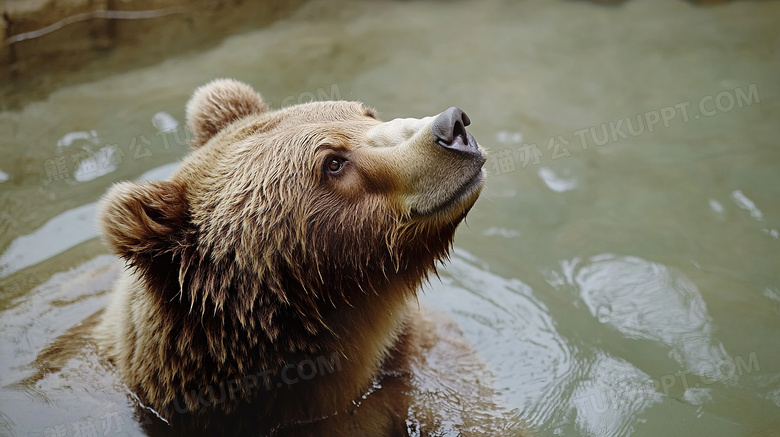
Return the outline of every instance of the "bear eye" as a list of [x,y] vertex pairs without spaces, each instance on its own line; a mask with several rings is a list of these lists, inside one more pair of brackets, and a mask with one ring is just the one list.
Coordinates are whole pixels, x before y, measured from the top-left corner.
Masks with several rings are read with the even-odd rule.
[[327,170],[331,173],[337,173],[343,169],[345,161],[343,158],[337,157],[329,157],[326,162],[326,166]]

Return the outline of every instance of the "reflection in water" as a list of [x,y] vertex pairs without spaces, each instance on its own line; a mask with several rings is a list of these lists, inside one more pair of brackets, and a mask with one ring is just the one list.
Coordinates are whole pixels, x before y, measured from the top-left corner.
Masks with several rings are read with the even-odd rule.
[[81,160],[73,176],[76,181],[81,182],[86,182],[108,174],[116,170],[117,166],[117,159],[116,148],[112,146],[106,146],[97,150],[94,154],[90,151],[87,157]]
[[61,138],[57,142],[57,148],[60,152],[62,148],[71,146],[75,142],[79,140],[85,141],[92,145],[96,145],[100,144],[100,139],[97,134],[95,130],[88,131],[90,132],[84,131],[70,132],[66,134]]
[[[730,359],[722,344],[713,337],[713,328],[702,295],[694,284],[680,273],[662,265],[633,257],[622,257],[606,254],[592,257],[586,261],[575,260],[561,263],[561,271],[552,273],[551,283],[558,288],[571,288],[579,292],[579,297],[596,320],[621,334],[620,342],[628,344],[644,340],[651,341],[655,348],[659,347],[680,366],[672,367],[683,377],[692,379],[690,385],[683,383],[682,401],[697,405],[709,396],[708,389],[693,386],[695,377],[713,381],[719,378],[715,365]],[[680,396],[669,391],[676,381],[665,375],[648,375],[647,359],[629,350],[621,351],[621,356],[613,356],[614,351],[598,351],[591,373],[578,387],[574,402],[580,427],[593,435],[617,436],[630,434],[637,416],[653,403],[660,402],[661,395]]]
[[[561,293],[570,295],[574,312],[586,311],[591,322],[613,330],[612,335],[604,331],[599,342],[588,344],[575,337],[562,335],[560,328],[569,329],[539,298],[541,292],[516,279],[507,279],[491,273],[486,265],[463,250],[456,250],[440,283],[433,283],[423,299],[434,305],[448,308],[469,336],[480,356],[486,357],[497,377],[497,387],[511,408],[533,427],[564,435],[618,436],[631,434],[651,406],[667,402],[688,404],[693,409],[711,399],[714,384],[734,384],[735,374],[726,374],[729,366],[735,368],[741,361],[729,356],[720,342],[714,338],[712,322],[701,294],[692,282],[674,269],[635,257],[622,257],[608,254],[562,262],[560,271],[551,272],[549,282]],[[654,352],[650,358],[634,345],[644,340]],[[661,360],[662,374],[655,363],[659,356],[671,359],[672,363]],[[574,316],[583,324],[582,314]]]
[[463,250],[456,250],[442,277],[442,283],[432,282],[423,299],[436,306],[450,310],[481,357],[489,363],[497,378],[496,389],[504,396],[510,407],[522,413],[522,419],[534,427],[546,426],[550,428],[567,427],[568,417],[567,407],[572,382],[580,379],[588,370],[588,364],[580,360],[576,348],[558,333],[548,309],[536,296],[528,285],[517,279],[506,279],[491,273],[484,264]]
[[499,236],[505,238],[513,238],[518,237],[522,234],[520,232],[515,230],[498,227],[491,227],[484,230],[482,234],[486,236]]
[[547,167],[541,167],[538,172],[539,175],[550,189],[557,192],[563,192],[575,189],[578,185],[576,179],[566,172],[565,176],[558,175],[555,171]]
[[173,131],[177,129],[179,125],[178,121],[171,115],[165,112],[156,112],[152,118],[152,125],[156,128],[158,132],[169,132]]
[[720,215],[721,214],[723,214],[724,210],[725,210],[722,204],[716,200],[714,199],[709,199],[709,204],[712,210]]
[[[64,212],[48,221],[45,225],[30,234],[17,237],[0,257],[0,278],[50,258],[81,243],[98,237],[98,233],[95,223],[97,203],[93,202]],[[179,164],[171,163],[151,170],[141,175],[137,180],[159,180],[167,178]]]
[[34,265],[81,243],[98,236],[95,224],[96,203],[91,203],[67,211],[51,219],[43,226],[31,234],[17,237],[0,257],[0,277],[7,276],[21,269]]
[[652,384],[648,384],[650,377],[626,361],[611,356],[605,353],[599,353],[591,366],[592,370],[585,381],[577,386],[569,405],[576,409],[576,424],[581,434],[597,436],[615,436],[628,435],[639,415],[649,406],[660,399],[660,395],[654,392]]
[[65,149],[80,143],[77,151],[68,155],[72,161],[78,165],[72,177],[79,182],[86,182],[115,171],[117,159],[114,147],[104,146],[96,151],[92,149],[100,144],[101,140],[95,130],[83,131],[70,132],[61,137],[56,143],[57,151],[60,156],[59,164],[54,160],[50,161],[50,177],[56,172],[60,172],[67,168],[67,163],[64,158]]
[[746,210],[750,212],[751,217],[758,221],[763,221],[763,215],[761,211],[756,207],[755,203],[743,194],[741,190],[736,190],[732,192],[731,197],[739,207]]
[[[102,422],[119,420],[120,415],[125,415],[119,426],[124,425],[124,433],[139,428],[133,420],[125,388],[119,383],[117,378],[89,344],[77,347],[65,362],[54,362],[35,358],[56,338],[66,333],[69,327],[78,328],[88,317],[103,308],[107,301],[107,293],[122,266],[113,256],[101,255],[66,272],[55,274],[47,281],[13,302],[0,319],[0,329],[11,341],[0,343],[0,405],[4,413],[13,418],[23,418],[30,423],[23,428],[36,436],[57,432],[61,435],[80,435],[75,432],[95,425],[100,431]],[[113,422],[106,429],[118,432]],[[31,417],[30,404],[36,405]],[[39,372],[43,372],[48,377],[41,379]]]
[[523,139],[522,133],[518,132],[514,132],[503,130],[501,130],[496,133],[495,137],[496,141],[501,143],[512,144],[520,144]]
[[562,266],[565,281],[579,290],[580,296],[594,317],[621,333],[625,338],[639,340],[650,340],[664,345],[669,348],[669,353],[686,371],[697,372],[706,365],[729,358],[721,344],[713,339],[711,321],[701,294],[694,284],[680,273],[659,264],[650,262],[634,257],[617,257],[613,255],[601,255],[590,258],[583,266],[575,260]]
[[[8,343],[0,343],[0,354],[3,358],[2,366],[5,371],[0,372],[0,386],[5,386],[29,376],[27,367],[39,352],[53,339],[70,327],[77,325],[90,315],[101,309],[107,301],[105,293],[110,288],[121,265],[113,256],[101,255],[69,271],[55,274],[48,280],[11,304],[0,319],[0,330],[12,340]],[[17,367],[26,368],[21,379],[16,373],[6,370]]]

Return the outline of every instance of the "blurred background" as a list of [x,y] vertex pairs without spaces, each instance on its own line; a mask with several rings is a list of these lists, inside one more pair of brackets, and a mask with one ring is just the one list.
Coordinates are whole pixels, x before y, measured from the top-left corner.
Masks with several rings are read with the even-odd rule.
[[486,189],[457,235],[453,257],[421,299],[452,316],[490,369],[503,404],[537,436],[780,436],[780,2],[740,1],[704,5],[680,0],[597,2],[568,0],[358,1],[5,0],[0,29],[0,436],[140,435],[130,400],[88,346],[58,374],[33,382],[26,380],[40,366],[35,357],[52,340],[104,306],[115,270],[94,226],[96,200],[116,181],[165,178],[188,151],[183,108],[192,90],[216,77],[232,77],[253,85],[274,108],[315,100],[359,100],[377,108],[381,118],[432,116],[453,105],[463,108],[472,120],[471,133],[491,152]]

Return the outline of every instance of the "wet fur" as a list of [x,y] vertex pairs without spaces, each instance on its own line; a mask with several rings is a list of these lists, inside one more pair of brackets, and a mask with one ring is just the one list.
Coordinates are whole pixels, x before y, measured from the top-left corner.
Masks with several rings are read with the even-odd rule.
[[[432,329],[417,310],[415,296],[420,285],[449,250],[455,230],[477,196],[460,210],[425,219],[416,218],[399,197],[406,183],[394,163],[360,151],[367,130],[378,124],[370,109],[357,102],[317,102],[271,112],[252,89],[235,81],[217,81],[197,90],[187,107],[189,128],[194,132],[193,151],[168,182],[118,183],[103,197],[99,221],[104,240],[129,266],[116,285],[113,298],[94,334],[98,344],[141,400],[178,428],[193,431],[208,429],[215,423],[231,423],[224,433],[293,434],[307,428],[306,435],[405,435],[410,371],[422,348],[419,338]],[[205,408],[195,395],[200,389],[260,372],[337,353],[342,371],[260,393],[239,380],[233,398]],[[323,176],[322,159],[335,151],[349,154],[350,171],[335,179]],[[355,405],[382,378],[389,388],[367,398],[359,410]],[[186,404],[187,414],[175,412]]]

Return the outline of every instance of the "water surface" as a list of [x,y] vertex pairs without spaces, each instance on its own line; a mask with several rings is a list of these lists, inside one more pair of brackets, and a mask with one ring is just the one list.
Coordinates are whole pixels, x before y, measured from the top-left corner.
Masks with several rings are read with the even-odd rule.
[[504,404],[537,435],[592,436],[780,436],[780,48],[780,3],[743,1],[715,7],[696,7],[680,0],[633,1],[611,8],[580,1],[472,2],[312,2],[289,19],[230,38],[206,50],[161,60],[149,68],[106,72],[101,80],[62,88],[0,115],[0,435],[78,435],[95,428],[97,435],[139,435],[130,399],[89,346],[58,372],[35,383],[23,382],[37,371],[35,357],[51,341],[101,308],[117,265],[98,240],[94,225],[95,203],[114,181],[166,177],[185,153],[184,104],[194,88],[216,77],[233,77],[253,84],[273,107],[322,98],[358,99],[376,107],[383,118],[428,116],[457,104],[470,115],[474,137],[492,151],[487,188],[458,234],[452,260],[429,286],[422,300],[452,315],[491,370]]

